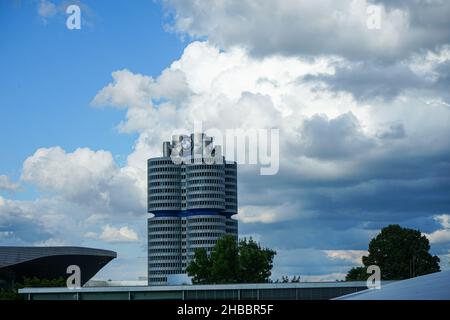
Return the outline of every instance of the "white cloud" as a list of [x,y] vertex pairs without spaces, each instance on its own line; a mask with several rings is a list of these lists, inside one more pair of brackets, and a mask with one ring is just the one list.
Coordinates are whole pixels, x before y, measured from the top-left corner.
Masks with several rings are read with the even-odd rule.
[[362,256],[366,255],[369,253],[367,251],[361,250],[326,250],[322,251],[331,259],[334,260],[342,260],[357,264],[359,265],[362,264]]
[[164,98],[179,103],[184,98],[191,94],[191,92],[186,80],[184,72],[177,70],[165,69],[158,78],[155,83],[152,87],[152,97],[158,99]]
[[442,229],[437,230],[431,233],[425,234],[426,236],[432,244],[443,243],[450,243],[450,215],[448,214],[444,214],[440,215],[437,215],[433,217],[435,221],[437,221],[442,227]]
[[[8,244],[37,245],[92,245],[92,241],[85,243],[88,239],[79,235],[89,233],[92,226],[107,222],[121,225],[124,221],[134,224],[145,225],[143,217],[146,213],[145,198],[145,175],[130,167],[119,168],[115,163],[111,154],[105,151],[93,151],[87,148],[80,148],[72,152],[66,152],[60,147],[40,148],[24,162],[21,179],[38,187],[40,194],[36,200],[11,200],[0,197],[0,232],[2,232],[2,243]],[[130,226],[119,228],[115,228],[108,225],[99,236],[92,238],[97,241],[116,241],[123,242],[139,240],[135,232]]]
[[138,234],[132,229],[127,226],[119,227],[115,227],[108,224],[102,227],[102,232],[98,235],[92,232],[89,232],[84,236],[92,238],[96,238],[102,241],[114,243],[115,242],[132,242],[139,241]]
[[[49,198],[38,203],[10,202],[17,210],[19,219],[3,213],[5,222],[41,226],[42,235],[36,229],[32,239],[26,238],[24,230],[7,229],[8,237],[24,237],[33,243],[60,238],[64,231],[71,243],[80,243],[80,234],[95,241],[114,242],[139,241],[136,225],[123,227],[124,220],[112,222],[108,219],[146,213],[146,159],[161,155],[161,144],[178,128],[191,129],[194,119],[204,120],[204,128],[280,128],[280,174],[265,180],[255,178],[256,172],[242,165],[239,170],[239,190],[240,211],[238,217],[244,226],[259,225],[245,234],[261,234],[261,242],[270,239],[272,245],[282,244],[291,248],[302,247],[317,243],[318,248],[306,253],[315,263],[300,266],[304,275],[313,269],[322,274],[344,274],[356,262],[356,255],[336,251],[329,243],[338,243],[346,248],[357,239],[363,239],[366,246],[369,230],[360,228],[364,221],[385,221],[386,215],[376,215],[378,208],[372,209],[374,196],[386,196],[385,186],[395,184],[384,182],[395,176],[396,189],[420,185],[423,170],[417,169],[415,159],[439,159],[442,151],[448,150],[448,108],[428,105],[417,99],[418,94],[411,90],[388,103],[376,100],[356,101],[349,93],[333,91],[301,80],[308,75],[334,75],[336,62],[346,64],[346,59],[331,57],[318,57],[308,60],[296,57],[274,56],[256,59],[242,49],[222,50],[208,42],[194,42],[187,46],[182,56],[156,78],[124,70],[114,71],[112,82],[99,91],[91,105],[124,108],[128,114],[118,128],[123,132],[138,132],[134,148],[123,167],[117,166],[110,152],[83,148],[68,152],[59,147],[40,148],[24,162],[22,180],[36,185]],[[305,252],[289,252],[297,261],[277,260],[277,274],[297,274],[299,259]],[[386,138],[385,132],[392,132],[392,124],[403,127],[405,134],[396,139]],[[286,227],[263,232],[282,222],[292,226],[294,234],[286,240]],[[101,232],[93,232],[91,226],[109,223]],[[322,233],[313,232],[314,228],[321,228],[327,226]],[[271,184],[270,192],[261,188]]]
[[150,88],[154,80],[150,77],[139,74],[134,74],[127,70],[122,70],[119,71],[112,72],[113,82],[99,91],[92,101],[92,105],[95,106],[111,105],[116,107],[125,108],[144,108],[150,106],[151,94]]
[[429,234],[426,234],[427,238],[429,239],[432,244],[439,243],[445,243],[450,242],[450,229],[443,229],[441,230],[437,230]]
[[40,148],[31,156],[26,159],[23,166],[22,180],[33,184],[44,191],[55,192],[59,196],[74,203],[90,207],[90,209],[98,211],[141,214],[145,213],[145,187],[143,183],[145,176],[137,178],[132,168],[118,168],[110,152],[101,150],[93,151],[87,148],[79,148],[69,154],[60,147]]
[[93,239],[97,239],[98,237],[97,233],[96,233],[92,231],[88,231],[90,232],[86,232],[84,235],[84,237]]
[[57,7],[53,2],[46,0],[40,0],[38,7],[38,14],[42,17],[43,21],[46,21],[46,18],[49,18],[57,14],[58,10],[57,11]]
[[[135,144],[134,151],[128,158],[128,166],[144,172],[146,159],[161,154],[161,142],[169,138],[174,129],[186,128],[191,131],[194,120],[203,120],[205,129],[212,127],[221,129],[234,128],[280,128],[282,166],[288,167],[298,174],[299,178],[316,179],[340,179],[369,171],[367,164],[388,159],[399,153],[414,157],[446,150],[447,142],[443,137],[450,132],[447,121],[450,110],[442,106],[430,106],[418,99],[419,94],[413,90],[388,102],[375,100],[362,102],[356,101],[349,93],[332,91],[301,80],[306,75],[334,75],[336,60],[345,65],[345,60],[328,57],[318,57],[310,60],[277,56],[255,59],[239,48],[223,51],[208,42],[193,42],[187,46],[182,56],[171,64],[157,79],[123,70],[113,73],[113,82],[101,90],[93,100],[94,105],[128,106],[126,121],[120,124],[120,129],[129,132],[136,131],[140,134]],[[162,80],[168,75],[174,75],[174,90],[176,98],[171,99],[167,85],[170,81]],[[396,135],[397,139],[390,139],[393,124],[407,134]],[[169,98],[160,103],[161,91]]]
[[441,224],[443,228],[448,229],[450,229],[450,214],[443,214],[441,215],[436,215],[434,218],[434,220]]
[[143,109],[152,107],[152,99],[168,99],[172,101],[178,102],[184,97],[190,93],[185,77],[185,73],[175,69],[165,69],[155,81],[152,77],[140,74],[136,74],[126,69],[112,72],[113,83],[109,84],[98,92],[91,102],[92,105],[97,107],[104,106],[111,106],[121,108],[127,108],[134,109],[139,108]]
[[0,175],[0,191],[16,191],[20,188],[20,184],[16,183],[13,183],[8,176],[4,175]]
[[[322,56],[309,59],[294,57],[273,56],[255,59],[243,49],[237,47],[223,51],[209,41],[189,43],[180,59],[172,63],[157,79],[125,70],[113,72],[113,82],[102,88],[93,100],[93,105],[127,106],[127,119],[120,124],[120,129],[138,132],[139,136],[127,161],[127,170],[133,170],[135,176],[145,176],[147,158],[161,155],[161,145],[176,129],[185,128],[191,131],[194,120],[204,120],[204,128],[280,128],[280,174],[256,185],[252,184],[256,173],[244,166],[240,167],[240,220],[245,223],[269,223],[315,217],[319,214],[317,210],[317,197],[324,197],[342,206],[348,192],[359,192],[359,197],[382,192],[384,182],[394,177],[401,186],[403,178],[409,186],[422,182],[422,169],[416,168],[422,157],[439,157],[449,149],[446,138],[450,133],[448,122],[450,109],[440,106],[430,106],[418,99],[419,93],[410,90],[389,102],[377,100],[357,101],[349,93],[338,92],[303,81],[304,77],[310,75],[334,75],[336,63],[343,66],[349,61],[339,58]],[[309,191],[308,185],[321,185],[325,188],[311,201],[304,193],[300,201],[294,200],[301,191],[300,183]],[[260,193],[260,185],[267,183],[273,185],[272,194]],[[173,76],[175,85],[170,89],[165,78]],[[393,132],[393,125],[404,133]],[[366,206],[352,211],[371,209]],[[176,94],[171,98],[169,93],[172,89]],[[329,215],[334,209],[329,203]],[[160,102],[161,95],[167,98]],[[410,167],[404,165],[405,158]],[[414,184],[411,179],[418,178]]]
[[[64,237],[68,243],[82,243],[81,234],[94,241],[115,242],[134,242],[139,240],[137,227],[123,226],[130,214],[138,215],[146,212],[146,159],[160,155],[162,141],[169,138],[174,129],[191,129],[194,120],[203,120],[206,128],[280,128],[281,168],[279,175],[265,180],[255,179],[254,173],[246,167],[239,167],[240,230],[254,226],[258,226],[243,233],[261,235],[261,241],[296,249],[279,251],[276,260],[277,275],[300,275],[314,279],[342,278],[360,257],[360,250],[341,250],[356,243],[361,250],[361,238],[366,246],[371,231],[360,226],[369,221],[380,223],[416,214],[424,215],[422,207],[413,205],[431,193],[436,200],[436,179],[445,179],[448,165],[449,108],[442,103],[429,104],[425,101],[446,101],[439,92],[425,93],[414,86],[402,91],[389,102],[370,98],[362,102],[355,99],[350,92],[333,90],[330,86],[304,81],[307,76],[336,76],[338,67],[347,67],[360,58],[398,59],[419,76],[434,79],[440,76],[438,71],[447,60],[442,49],[439,54],[425,50],[417,54],[416,49],[440,45],[443,38],[448,39],[448,28],[437,28],[432,38],[420,28],[409,28],[408,23],[416,21],[404,9],[391,7],[383,11],[382,30],[373,32],[364,27],[367,1],[328,1],[322,2],[283,1],[279,2],[218,1],[206,7],[200,2],[170,1],[176,8],[175,29],[195,35],[208,35],[208,41],[197,41],[188,45],[181,56],[158,76],[153,77],[125,70],[112,72],[112,81],[99,91],[92,101],[92,106],[109,106],[126,110],[126,118],[117,126],[120,132],[138,132],[134,148],[123,167],[117,165],[109,151],[82,148],[69,152],[57,147],[39,149],[24,162],[22,180],[37,186],[43,193],[37,201],[16,201],[0,198],[0,229],[3,238],[30,243],[53,243]],[[430,235],[436,242],[448,236],[445,228]],[[94,225],[105,225],[100,232],[91,231]],[[405,134],[393,132],[393,124],[402,130]],[[139,225],[145,226],[145,220],[139,215]],[[312,244],[317,248],[301,249]],[[441,10],[436,17],[441,17],[445,10]],[[412,61],[406,58],[414,52]]]

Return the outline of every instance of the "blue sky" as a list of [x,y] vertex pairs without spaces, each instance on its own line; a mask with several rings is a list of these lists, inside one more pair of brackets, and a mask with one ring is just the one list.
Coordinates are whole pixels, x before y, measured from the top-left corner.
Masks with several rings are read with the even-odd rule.
[[[91,16],[86,17],[90,24],[79,30],[68,30],[65,26],[66,15],[61,12],[44,20],[37,12],[38,1],[1,1],[0,37],[1,66],[0,84],[2,88],[0,116],[3,133],[0,138],[2,149],[2,160],[0,164],[0,171],[17,179],[20,175],[21,165],[28,155],[40,147],[58,145],[70,150],[82,146],[98,149],[108,149],[116,155],[123,156],[129,153],[135,137],[131,135],[119,135],[114,127],[124,114],[111,109],[107,110],[92,109],[89,105],[98,88],[109,81],[112,70],[126,68],[146,74],[157,75],[176,58],[180,56],[185,45],[176,35],[165,32],[161,6],[150,1],[135,1],[131,7],[128,1],[115,1],[113,7],[110,1],[94,1],[88,4]],[[14,139],[5,133],[14,131]]]
[[[277,251],[273,277],[300,275],[307,280],[341,280],[350,267],[358,265],[370,239],[391,222],[420,230],[430,239],[432,252],[440,256],[442,268],[448,268],[450,259],[450,94],[450,46],[449,3],[367,0],[353,1],[268,1],[255,3],[249,0],[211,2],[170,0],[105,1],[11,0],[0,3],[0,245],[81,245],[116,250],[119,256],[97,276],[103,278],[132,280],[146,274],[146,159],[161,154],[161,144],[178,128],[192,128],[194,120],[202,120],[207,128],[280,129],[280,171],[274,176],[260,176],[259,166],[239,166],[239,235],[252,236]],[[70,4],[80,5],[82,18],[81,30],[67,30],[65,8]],[[380,8],[379,27],[368,27],[368,5]]]

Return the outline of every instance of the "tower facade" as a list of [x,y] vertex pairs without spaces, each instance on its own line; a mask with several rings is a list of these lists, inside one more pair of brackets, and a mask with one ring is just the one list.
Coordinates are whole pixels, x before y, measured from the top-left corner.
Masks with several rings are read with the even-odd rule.
[[167,284],[167,276],[186,273],[186,267],[193,258],[196,249],[205,248],[209,254],[218,239],[227,234],[233,235],[237,240],[238,228],[238,222],[231,217],[237,213],[237,166],[235,162],[227,162],[222,155],[220,146],[214,146],[212,138],[201,133],[188,135],[172,135],[172,141],[163,142],[163,157],[148,159],[148,212],[154,215],[148,221],[148,285],[162,285]]

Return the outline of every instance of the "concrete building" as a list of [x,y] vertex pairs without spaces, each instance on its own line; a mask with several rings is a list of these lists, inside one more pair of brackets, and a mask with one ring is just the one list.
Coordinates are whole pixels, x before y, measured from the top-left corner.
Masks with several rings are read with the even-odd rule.
[[227,234],[234,235],[237,240],[238,226],[237,221],[231,217],[237,213],[237,166],[235,162],[227,162],[222,155],[221,146],[214,146],[212,137],[208,137],[203,133],[187,135],[172,135],[172,141],[163,142],[163,156],[149,159],[148,164],[148,212],[154,215],[148,221],[148,285],[167,285],[167,275],[185,274],[187,265],[193,257],[196,249],[205,248],[209,254],[218,239]]

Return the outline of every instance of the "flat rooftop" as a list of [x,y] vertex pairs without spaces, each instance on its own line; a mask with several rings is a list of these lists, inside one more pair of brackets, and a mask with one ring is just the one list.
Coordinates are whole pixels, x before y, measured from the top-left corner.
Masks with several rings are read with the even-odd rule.
[[[282,283],[244,284],[193,285],[146,286],[132,286],[84,287],[75,289],[63,288],[24,288],[19,290],[19,293],[24,295],[24,298],[31,300],[163,300],[167,299],[184,300],[202,300],[206,299],[217,300],[229,299],[240,300],[286,299],[291,300],[326,300],[367,289],[366,281],[357,281],[355,282],[316,282]],[[392,282],[382,282],[383,285]]]

